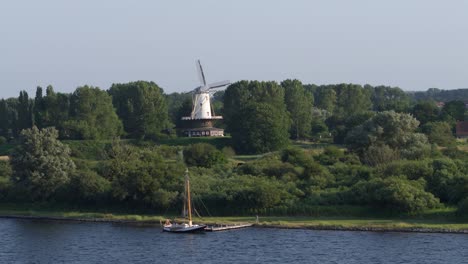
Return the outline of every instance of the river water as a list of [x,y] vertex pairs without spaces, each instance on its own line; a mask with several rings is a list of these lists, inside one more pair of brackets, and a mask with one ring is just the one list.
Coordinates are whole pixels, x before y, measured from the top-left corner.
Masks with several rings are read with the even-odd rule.
[[45,221],[10,219],[0,219],[0,263],[186,263],[357,263],[361,264],[374,263],[468,263],[468,235],[454,234],[386,233],[331,231],[295,230],[256,228],[250,228],[234,231],[199,234],[182,234],[162,233],[159,227],[151,226],[137,226],[125,224]]

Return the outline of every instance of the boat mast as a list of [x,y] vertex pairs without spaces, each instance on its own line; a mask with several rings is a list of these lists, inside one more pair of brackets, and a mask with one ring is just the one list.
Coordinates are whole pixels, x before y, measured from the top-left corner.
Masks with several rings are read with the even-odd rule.
[[186,191],[187,195],[187,208],[188,214],[189,226],[192,226],[192,222],[191,207],[191,202],[190,189],[190,185],[189,178],[188,169],[186,169],[185,176]]

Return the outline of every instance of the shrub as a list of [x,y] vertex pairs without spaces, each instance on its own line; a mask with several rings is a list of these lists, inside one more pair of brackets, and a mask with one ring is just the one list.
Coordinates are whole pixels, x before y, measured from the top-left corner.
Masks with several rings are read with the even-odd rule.
[[225,155],[220,151],[210,144],[204,143],[200,143],[191,145],[184,150],[184,160],[188,166],[196,166],[210,168],[217,164],[222,164],[226,162]]
[[457,215],[458,214],[464,216],[468,216],[468,197],[466,197],[458,203]]
[[426,209],[435,208],[440,205],[439,199],[432,194],[425,191],[424,188],[425,183],[424,180],[413,181],[407,180],[401,177],[390,177],[386,179],[376,179],[366,182],[360,182],[353,186],[350,191],[351,195],[350,199],[359,204],[366,204],[381,208],[385,208],[395,212],[404,213],[415,213],[420,212]]

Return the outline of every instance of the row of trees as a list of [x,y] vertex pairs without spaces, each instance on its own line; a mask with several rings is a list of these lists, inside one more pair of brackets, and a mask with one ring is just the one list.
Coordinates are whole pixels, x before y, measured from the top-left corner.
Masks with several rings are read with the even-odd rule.
[[[348,134],[355,128],[365,123],[377,113],[385,111],[393,111],[397,113],[411,113],[419,122],[419,132],[426,134],[431,142],[441,145],[453,144],[453,131],[456,121],[463,120],[466,114],[465,104],[461,101],[449,101],[441,109],[432,101],[411,102],[408,94],[395,87],[346,84],[315,86],[317,85],[303,85],[299,80],[286,80],[280,83],[274,82],[242,81],[232,84],[224,91],[216,93],[212,101],[214,111],[218,114],[224,115],[224,124],[216,124],[223,126],[232,136],[234,149],[240,153],[263,153],[279,149],[288,144],[289,139],[326,140],[331,139],[334,143],[343,144]],[[174,135],[174,127],[183,127],[181,117],[189,114],[191,110],[191,95],[176,93],[165,95],[163,90],[152,82],[139,81],[125,84],[114,84],[107,92],[95,87],[79,87],[71,94],[56,93],[50,85],[43,96],[43,89],[38,86],[35,98],[29,98],[27,92],[21,92],[19,98],[0,99],[0,136],[7,138],[17,138],[21,130],[35,125],[40,128],[52,127],[58,128],[60,139],[110,139],[121,136],[140,139],[158,139],[166,135]]]
[[41,128],[54,127],[58,129],[61,139],[111,139],[115,137],[127,135],[132,138],[157,137],[166,129],[171,127],[168,117],[166,101],[162,90],[154,83],[141,81],[124,84],[114,84],[107,92],[95,87],[84,86],[78,88],[71,94],[56,93],[51,86],[47,87],[45,95],[42,88],[38,86],[35,98],[30,98],[26,92],[22,91],[19,97],[0,100],[0,136],[7,138],[17,138],[22,130],[34,126]]

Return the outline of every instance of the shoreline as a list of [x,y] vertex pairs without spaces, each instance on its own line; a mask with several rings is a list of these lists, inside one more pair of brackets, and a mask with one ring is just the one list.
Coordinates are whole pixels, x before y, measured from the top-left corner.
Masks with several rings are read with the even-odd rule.
[[[452,234],[468,234],[468,228],[463,228],[459,229],[455,228],[419,227],[417,225],[405,227],[385,226],[375,226],[369,225],[357,226],[346,226],[330,224],[309,224],[301,223],[301,224],[289,222],[285,224],[281,224],[265,222],[255,223],[255,221],[251,221],[252,227],[260,228],[283,229],[317,230],[328,231],[371,232],[390,232],[413,233],[429,233]],[[93,218],[67,217],[55,216],[29,215],[0,214],[0,219],[18,219],[27,220],[50,221],[88,222],[99,223],[130,224],[128,225],[142,225],[159,226],[162,222],[155,220],[135,220],[123,219],[101,218],[97,217]],[[234,222],[228,221],[223,223],[214,221],[205,221],[204,224],[212,225],[219,224],[231,224]]]

